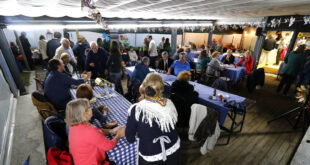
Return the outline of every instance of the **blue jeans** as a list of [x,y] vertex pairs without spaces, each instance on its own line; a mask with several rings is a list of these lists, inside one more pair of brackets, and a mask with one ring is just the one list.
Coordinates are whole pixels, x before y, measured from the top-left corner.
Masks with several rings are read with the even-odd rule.
[[110,81],[115,84],[115,90],[121,94],[123,95],[123,90],[121,82],[122,72],[114,73],[110,72]]

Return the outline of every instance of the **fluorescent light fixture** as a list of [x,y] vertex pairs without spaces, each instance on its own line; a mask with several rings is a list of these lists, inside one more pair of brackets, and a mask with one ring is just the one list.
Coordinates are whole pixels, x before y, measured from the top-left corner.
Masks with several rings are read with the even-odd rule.
[[102,27],[98,24],[89,24],[71,25],[64,25],[48,24],[44,24],[42,25],[8,25],[7,28],[11,30],[20,30],[27,31],[34,30],[51,29],[97,29]]
[[[81,24],[73,25],[75,24],[67,25],[47,24],[40,24],[34,25],[36,24],[28,25],[19,25],[15,24],[17,25],[8,25],[7,28],[13,30],[28,31],[33,30],[52,29],[98,29],[102,28],[101,25],[97,24]],[[108,25],[108,28],[113,29],[127,29],[146,28],[166,27],[172,27],[170,28],[177,27],[186,27],[205,26],[210,26],[213,24],[211,23],[200,23],[202,24],[196,23],[198,24],[116,24]]]

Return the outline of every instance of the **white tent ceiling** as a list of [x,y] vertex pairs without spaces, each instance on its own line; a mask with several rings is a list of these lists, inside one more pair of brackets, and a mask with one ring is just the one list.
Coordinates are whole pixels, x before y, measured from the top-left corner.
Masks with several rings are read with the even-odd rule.
[[[152,18],[161,19],[211,19],[224,20],[228,19],[251,20],[256,20],[265,16],[290,15],[300,14],[301,15],[310,15],[310,0],[97,0],[96,4],[103,17],[135,18],[141,18],[148,19]],[[86,13],[81,12],[81,0],[0,0],[0,15],[9,16],[22,14],[27,16],[34,17],[45,15],[53,17],[60,17],[64,16],[77,17],[83,17]]]

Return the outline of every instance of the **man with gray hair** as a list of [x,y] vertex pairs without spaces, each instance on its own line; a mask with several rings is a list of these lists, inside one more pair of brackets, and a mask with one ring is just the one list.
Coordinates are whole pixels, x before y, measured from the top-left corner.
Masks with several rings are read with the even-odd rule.
[[75,56],[70,46],[70,41],[68,39],[64,38],[61,41],[61,46],[57,48],[55,54],[54,59],[60,59],[62,54],[65,53],[69,54],[71,61],[69,62],[75,65],[76,65],[76,63]]
[[165,51],[163,52],[162,53],[162,59],[159,61],[157,69],[164,73],[167,73],[169,68],[173,62],[173,60],[168,57],[168,53],[169,52]]
[[143,57],[141,63],[140,63],[136,65],[132,75],[132,82],[134,81],[138,81],[143,82],[143,81],[148,73],[150,73],[150,71],[148,67],[150,64],[150,59],[147,57]]
[[108,74],[107,62],[108,58],[108,52],[107,52],[103,49],[99,47],[98,48],[97,42],[93,41],[90,43],[91,50],[89,52],[87,58],[86,56],[85,70],[87,71],[91,71],[92,73],[92,79],[94,79],[97,77],[101,77],[103,78],[107,76]]

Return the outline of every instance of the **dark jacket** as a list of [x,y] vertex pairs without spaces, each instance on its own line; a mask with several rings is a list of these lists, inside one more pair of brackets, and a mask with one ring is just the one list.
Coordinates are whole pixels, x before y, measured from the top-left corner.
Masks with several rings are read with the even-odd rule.
[[185,81],[183,81],[177,80],[173,82],[171,86],[171,93],[174,93],[182,97],[191,105],[195,103],[198,103],[198,94],[194,89],[193,85],[192,85]]
[[77,56],[77,62],[78,66],[80,66],[83,70],[85,67],[85,59],[86,61],[85,51],[87,48],[91,48],[90,47],[89,43],[85,42],[87,43],[78,43],[74,46],[72,50],[73,50],[75,56]]
[[21,38],[19,38],[25,54],[27,57],[31,57],[32,53],[31,48],[30,50],[31,46],[27,38],[22,36],[19,37]]
[[107,64],[109,71],[109,72],[113,73],[117,73],[121,72],[122,66],[121,64],[122,60],[122,56],[120,55],[111,54],[108,58]]
[[[107,67],[106,63],[107,65],[108,54],[104,49],[100,48],[99,47],[97,53],[95,53],[91,50],[90,50],[86,59],[85,70],[93,72],[94,76],[95,75],[98,73],[102,76],[104,75],[104,71],[108,68]],[[95,67],[91,67],[90,64],[90,63],[94,63],[95,65]]]
[[253,92],[257,84],[258,85],[263,86],[264,84],[265,76],[264,69],[262,68],[258,68],[260,69],[255,70],[250,74],[248,76],[247,81],[247,85],[248,91],[249,93]]
[[276,46],[276,40],[272,39],[266,39],[263,44],[263,48],[264,50],[269,51],[273,50]]
[[17,47],[15,46],[11,46],[11,49],[14,56],[16,59],[20,54],[20,53]]
[[234,64],[235,58],[232,54],[229,59],[229,60],[226,59],[227,55],[224,55],[222,58],[221,62],[225,64]]
[[284,60],[287,65],[285,67],[283,71],[283,74],[285,74],[296,77],[297,75],[301,70],[305,63],[306,59],[306,55],[304,54],[298,54],[294,52],[290,52],[286,55]]
[[170,67],[173,62],[173,60],[169,58],[166,60],[168,60],[168,64],[165,69],[164,64],[164,60],[162,59],[159,61],[157,69],[162,70],[164,70],[168,72],[168,68]]
[[56,49],[61,46],[60,40],[59,39],[55,39],[55,38],[47,42],[47,47],[46,51],[47,55],[49,58],[50,59],[52,59],[55,55]]
[[136,81],[143,82],[143,81],[148,73],[150,73],[150,71],[148,67],[144,64],[142,63],[140,63],[136,65],[132,75],[132,80],[130,81]]

